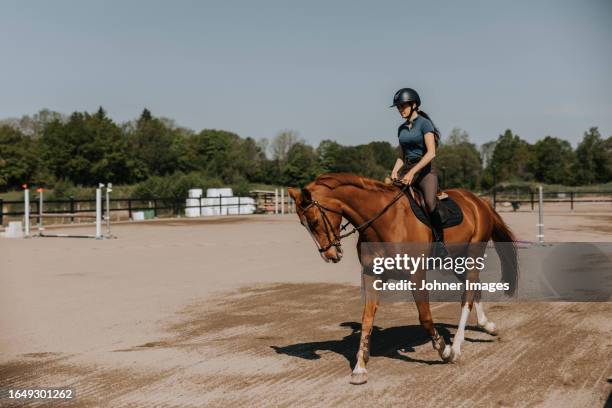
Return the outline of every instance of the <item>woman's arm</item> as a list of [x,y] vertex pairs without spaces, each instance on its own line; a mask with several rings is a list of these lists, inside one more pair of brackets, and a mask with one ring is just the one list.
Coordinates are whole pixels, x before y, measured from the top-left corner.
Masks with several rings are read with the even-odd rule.
[[434,159],[436,154],[435,137],[432,132],[429,132],[424,135],[424,137],[426,148],[426,152],[421,159],[413,168],[415,172],[417,172],[426,166]]
[[417,162],[404,177],[403,181],[410,184],[414,178],[417,172],[426,166],[435,158],[436,152],[435,137],[433,132],[429,132],[424,135],[424,137],[426,148],[426,152],[418,163]]
[[404,163],[402,159],[401,158],[397,158],[396,162],[391,173],[391,179],[397,179],[399,170],[403,165]]

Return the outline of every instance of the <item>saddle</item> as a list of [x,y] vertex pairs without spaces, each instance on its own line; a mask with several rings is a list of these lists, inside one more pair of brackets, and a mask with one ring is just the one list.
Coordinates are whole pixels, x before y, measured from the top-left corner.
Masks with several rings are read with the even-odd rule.
[[[438,203],[444,207],[448,216],[446,221],[442,225],[443,230],[460,224],[463,220],[463,212],[457,203],[447,194],[443,191],[439,190],[437,194]],[[405,193],[410,203],[411,208],[416,217],[424,224],[430,228],[432,227],[427,214],[422,193],[418,188],[413,186],[406,189]],[[403,184],[399,184],[387,177],[383,182],[388,185],[393,184],[399,187],[403,187]]]
[[[444,229],[459,225],[463,220],[463,213],[461,209],[458,205],[449,195],[442,191],[438,191],[437,196],[438,204],[444,207],[448,216],[442,227]],[[407,189],[405,193],[409,200],[411,208],[416,217],[424,224],[431,228],[432,227],[427,214],[422,193],[416,188],[412,187]]]

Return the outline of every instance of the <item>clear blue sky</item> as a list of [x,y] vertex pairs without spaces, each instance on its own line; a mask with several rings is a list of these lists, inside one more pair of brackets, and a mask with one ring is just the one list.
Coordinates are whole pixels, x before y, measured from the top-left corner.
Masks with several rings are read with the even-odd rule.
[[388,106],[395,90],[408,85],[420,91],[425,107],[445,135],[455,126],[465,129],[478,144],[495,138],[508,127],[530,141],[550,134],[576,143],[589,126],[599,126],[604,136],[612,135],[612,3],[608,0],[564,1],[348,1],[19,1],[4,1],[0,7],[1,92],[0,117],[28,115],[44,107],[66,113],[76,110],[94,110],[101,104],[119,123],[137,117],[146,105],[154,114],[169,117],[192,129],[221,128],[256,138],[272,137],[281,129],[294,129],[313,146],[326,137],[349,145],[383,139],[395,143],[399,116]]

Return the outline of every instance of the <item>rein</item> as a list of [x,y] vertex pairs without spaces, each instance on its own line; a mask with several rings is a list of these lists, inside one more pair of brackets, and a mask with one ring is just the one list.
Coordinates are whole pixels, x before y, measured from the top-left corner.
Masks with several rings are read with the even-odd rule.
[[[370,219],[355,227],[350,231],[346,233],[338,235],[332,227],[326,212],[328,211],[342,216],[342,212],[329,208],[320,203],[316,200],[312,200],[307,206],[303,208],[304,211],[308,210],[311,206],[317,207],[320,211],[324,229],[329,244],[324,247],[319,248],[319,252],[322,253],[328,250],[332,247],[341,248],[341,239],[345,238],[357,232],[362,232],[371,226],[373,222],[383,215],[386,211],[402,197],[409,186],[408,184],[404,184],[399,193],[374,216]],[[350,222],[349,220],[343,225],[341,226],[340,231],[345,230]],[[333,238],[333,240],[330,239],[330,234]]]

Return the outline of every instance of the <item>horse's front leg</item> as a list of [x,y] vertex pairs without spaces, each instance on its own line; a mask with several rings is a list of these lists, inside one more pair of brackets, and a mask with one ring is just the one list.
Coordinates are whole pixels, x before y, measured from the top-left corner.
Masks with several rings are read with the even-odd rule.
[[[418,289],[413,291],[413,294],[419,315],[419,319],[422,326],[429,335],[432,341],[433,348],[438,351],[439,354],[443,361],[448,361],[451,356],[451,347],[445,343],[444,339],[437,331],[434,325],[429,303],[428,291],[425,289]],[[421,287],[422,283],[426,278],[426,274],[424,270],[419,270],[413,275],[411,279],[415,284],[417,288]]]
[[378,304],[378,298],[372,294],[371,290],[374,278],[367,275],[363,275],[363,281],[366,298],[363,311],[359,347],[356,357],[356,363],[351,376],[350,383],[357,385],[367,383],[367,371],[366,367],[370,354],[370,342],[374,319]]

